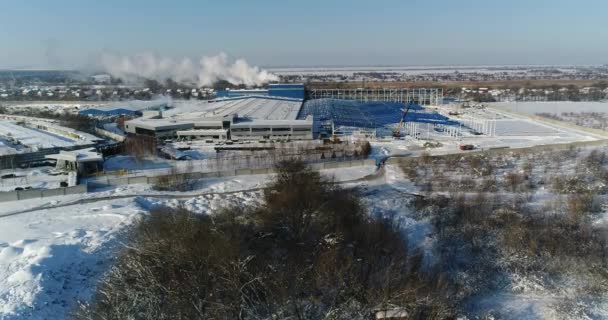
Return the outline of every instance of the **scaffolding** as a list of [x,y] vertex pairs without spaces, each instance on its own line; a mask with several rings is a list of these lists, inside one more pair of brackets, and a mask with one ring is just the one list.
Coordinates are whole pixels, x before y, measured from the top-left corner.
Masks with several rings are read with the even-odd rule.
[[336,99],[355,100],[363,102],[383,101],[388,102],[398,102],[407,104],[414,103],[420,105],[440,105],[443,100],[443,89],[439,88],[368,88],[346,89],[315,89],[307,88],[306,93],[307,99],[325,99],[323,98]]

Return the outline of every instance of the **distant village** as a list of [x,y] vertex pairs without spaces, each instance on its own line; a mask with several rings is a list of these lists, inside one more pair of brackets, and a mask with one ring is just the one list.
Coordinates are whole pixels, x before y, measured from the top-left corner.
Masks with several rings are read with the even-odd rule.
[[[304,83],[311,87],[318,83],[334,83],[339,86],[346,83],[404,82],[404,86],[428,82],[444,89],[444,97],[449,100],[453,99],[483,102],[518,101],[602,101],[608,98],[608,67],[604,66],[559,68],[551,67],[486,67],[456,69],[393,70],[387,69],[383,71],[331,70],[305,70],[277,72],[281,83]],[[161,95],[178,99],[214,99],[216,91],[228,88],[243,89],[242,85],[238,86],[225,81],[220,81],[209,87],[202,87],[176,82],[170,79],[163,81],[144,79],[136,83],[125,83],[120,79],[104,74],[86,76],[74,71],[0,71],[0,101],[103,101],[149,100]],[[569,84],[557,85],[561,81]],[[568,82],[579,82],[576,86]],[[477,87],[469,83],[480,83]],[[460,88],[459,82],[464,83]]]
[[608,82],[601,81],[591,86],[580,88],[572,85],[563,87],[557,86],[553,86],[542,88],[530,88],[526,87],[516,88],[496,88],[494,89],[486,87],[475,88],[471,87],[465,87],[458,89],[451,89],[445,92],[446,96],[466,100],[470,100],[480,102],[495,102],[518,101],[602,101],[608,99]]

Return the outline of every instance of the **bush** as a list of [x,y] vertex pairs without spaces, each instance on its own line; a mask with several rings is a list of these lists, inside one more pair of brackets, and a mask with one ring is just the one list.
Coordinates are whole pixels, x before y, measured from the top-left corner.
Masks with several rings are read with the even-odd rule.
[[264,192],[264,204],[248,209],[226,208],[210,216],[199,216],[182,209],[160,209],[143,218],[133,229],[131,241],[121,254],[116,265],[103,280],[92,303],[83,307],[76,316],[81,319],[263,319],[324,319],[329,313],[334,318],[367,318],[375,309],[394,305],[408,307],[408,311],[426,317],[444,318],[453,315],[449,304],[443,297],[441,279],[420,272],[421,264],[419,258],[408,256],[407,243],[397,227],[387,220],[369,218],[355,191],[345,190],[323,179],[302,162],[289,161],[278,163],[276,178]]
[[178,170],[175,166],[171,167],[170,173],[168,175],[164,175],[156,177],[153,185],[153,189],[160,191],[181,191],[179,192],[191,191],[194,187],[196,183],[196,179],[192,179],[192,163],[190,162],[187,167],[183,170]]
[[148,156],[156,156],[156,142],[154,137],[145,136],[141,135],[133,135],[128,137],[124,143],[124,149],[126,153],[133,156],[137,161],[141,161],[143,159]]

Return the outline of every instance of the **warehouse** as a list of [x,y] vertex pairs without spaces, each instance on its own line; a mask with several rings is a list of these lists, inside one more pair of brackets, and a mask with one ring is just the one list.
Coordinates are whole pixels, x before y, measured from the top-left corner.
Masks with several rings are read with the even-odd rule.
[[151,119],[139,118],[125,122],[125,132],[129,134],[138,135],[151,136],[157,138],[172,138],[176,137],[176,132],[183,130],[190,130],[194,128],[194,122],[190,121],[179,121],[168,119]]
[[88,108],[79,112],[79,114],[95,117],[116,117],[125,115],[126,116],[141,116],[146,111],[153,111],[163,110],[168,108],[168,103],[166,102],[134,101],[122,103]]
[[67,151],[63,150],[56,154],[46,155],[45,158],[49,159],[56,160],[56,168],[61,169],[65,169],[78,172],[78,174],[87,174],[99,171],[103,169],[103,156],[93,148],[88,148],[79,150]]
[[253,96],[285,97],[286,98],[298,99],[302,100],[305,96],[305,89],[304,84],[269,84],[267,89],[242,89],[230,90],[232,89],[222,90],[217,92],[217,98],[231,98]]
[[140,118],[125,122],[125,131],[130,134],[152,136],[158,139],[165,139],[178,138],[184,140],[193,140],[198,139],[220,141],[231,139],[236,140],[296,140],[313,139],[313,120],[312,116],[302,120],[291,119],[287,120],[253,120],[227,116],[228,117],[213,121],[208,120],[188,119],[177,120],[171,119],[146,119]]
[[310,116],[303,120],[261,120],[245,121],[232,124],[230,128],[231,137],[234,140],[308,140],[313,139],[313,118]]
[[204,140],[223,141],[227,140],[229,136],[228,130],[224,129],[193,129],[191,130],[182,130],[176,132],[177,138],[181,140]]
[[236,114],[241,118],[272,120],[281,120],[296,119],[302,105],[303,100],[277,97],[241,97],[237,98],[219,99],[210,102],[206,111],[188,114],[188,117],[196,114],[199,116],[207,118],[209,117],[224,116],[232,114]]
[[149,119],[139,118],[125,122],[125,131],[130,134],[139,134],[152,136],[163,139],[176,138],[183,140],[192,140],[197,139],[218,141],[231,140],[268,140],[313,139],[312,127],[313,123],[312,117],[297,119],[303,100],[293,98],[265,96],[246,96],[242,97],[217,99],[193,108],[185,108],[188,112],[180,113],[175,113],[179,108],[173,109],[166,118],[156,119]]

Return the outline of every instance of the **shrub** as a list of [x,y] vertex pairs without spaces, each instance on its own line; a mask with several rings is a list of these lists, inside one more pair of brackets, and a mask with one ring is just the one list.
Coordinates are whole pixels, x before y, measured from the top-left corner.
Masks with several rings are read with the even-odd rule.
[[193,170],[191,161],[184,170],[179,170],[174,166],[171,167],[169,174],[156,177],[153,185],[153,189],[160,191],[178,191],[182,192],[189,191],[193,189],[197,179],[191,177]]
[[227,208],[209,216],[199,216],[182,209],[160,209],[143,218],[133,229],[131,241],[121,254],[116,265],[102,282],[92,303],[83,307],[76,317],[83,319],[189,319],[193,318],[212,319],[322,319],[331,313],[342,318],[367,317],[373,310],[394,305],[405,307],[414,314],[442,318],[449,317],[453,312],[443,293],[441,278],[424,275],[419,257],[408,255],[407,242],[397,227],[388,220],[369,218],[355,191],[345,190],[325,180],[302,162],[288,161],[278,163],[276,177],[263,194],[264,203],[248,209]]

